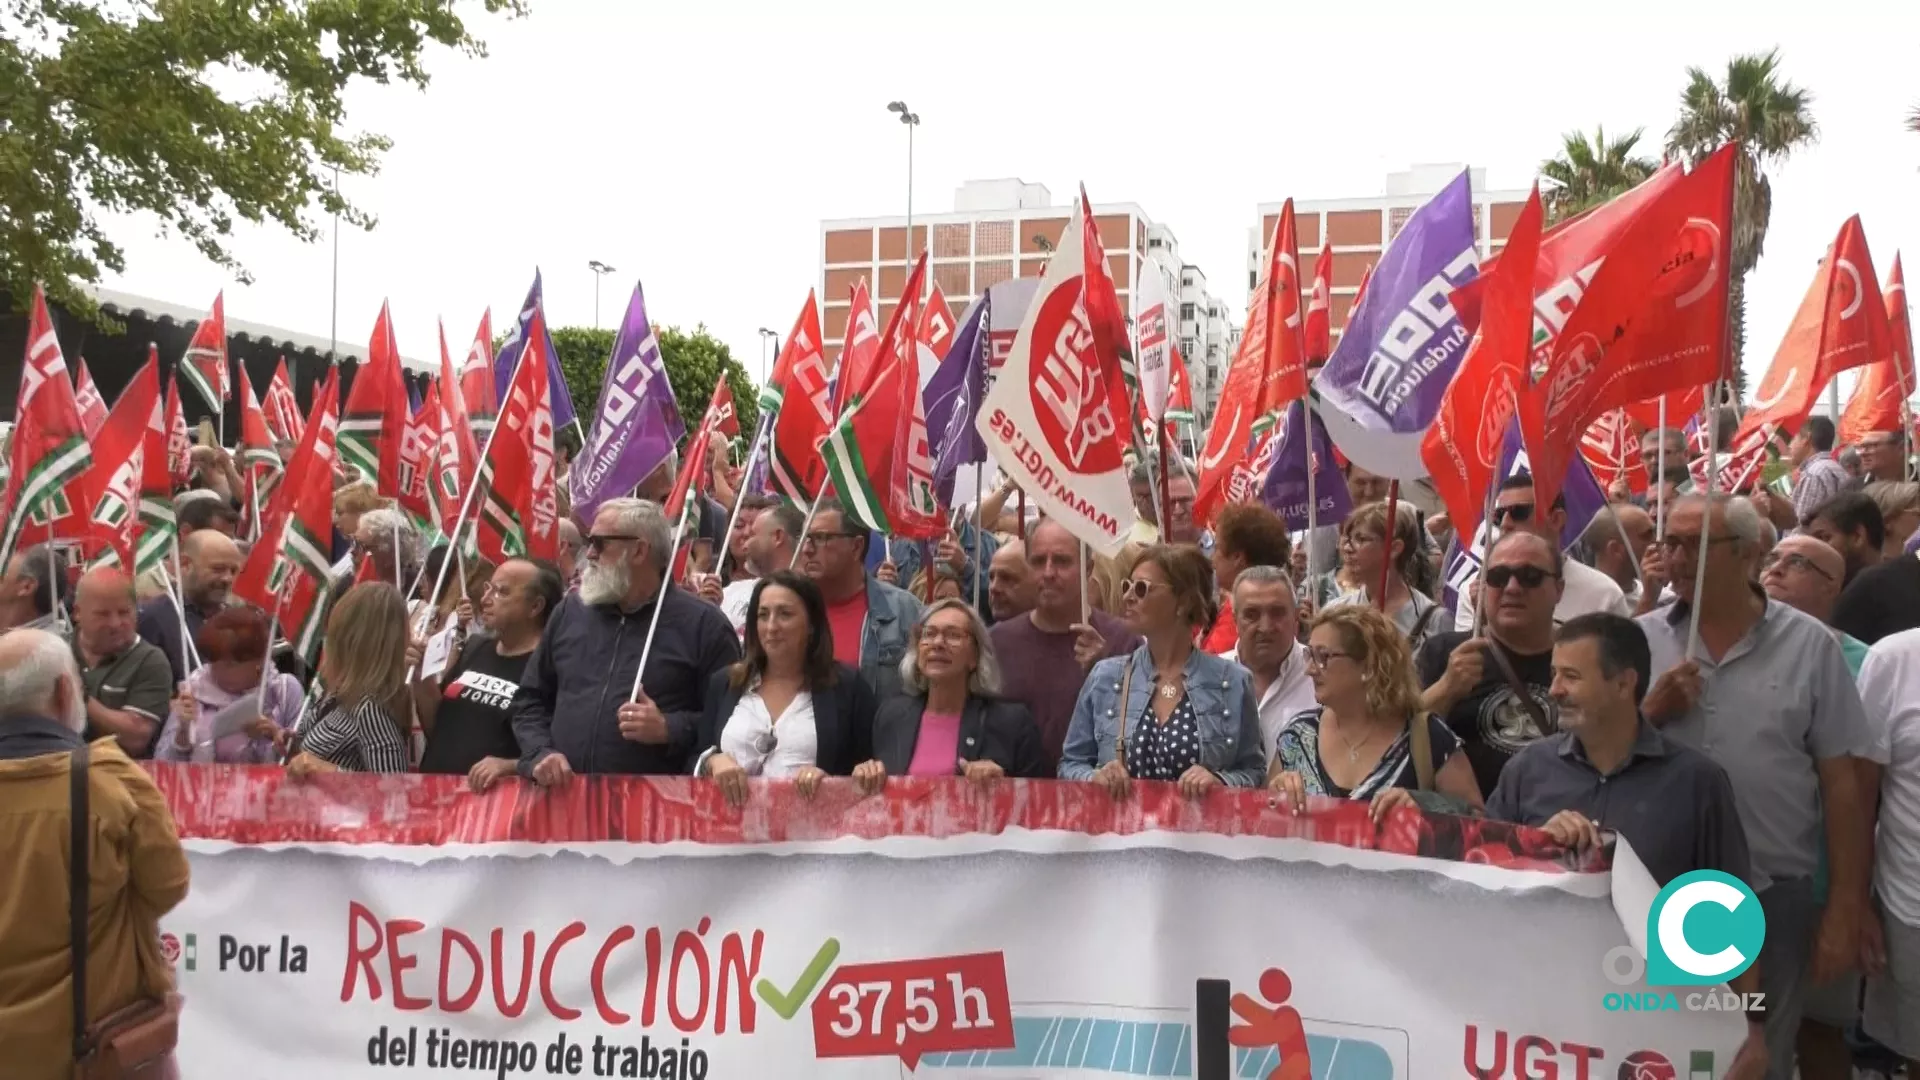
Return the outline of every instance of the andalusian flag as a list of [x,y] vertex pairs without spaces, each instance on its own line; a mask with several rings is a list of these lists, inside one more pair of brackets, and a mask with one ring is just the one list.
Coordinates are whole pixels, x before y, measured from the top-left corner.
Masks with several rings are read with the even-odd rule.
[[329,549],[331,540],[332,478],[336,454],[338,368],[331,368],[314,398],[314,406],[281,485],[276,489],[259,538],[232,589],[235,596],[275,615],[284,635],[304,661],[311,665],[317,658],[331,590]]
[[208,318],[198,324],[177,371],[215,412],[221,412],[231,393],[223,297],[223,293],[217,294]]
[[912,351],[918,348],[914,339],[927,260],[923,252],[870,358],[862,350],[856,363],[852,338],[843,359],[837,395],[844,403],[839,419],[819,449],[831,482],[850,515],[870,529],[892,535],[895,531],[889,519],[894,455],[899,449],[899,422],[903,406],[918,410],[919,396]]
[[88,474],[88,494],[93,504],[91,522],[96,550],[88,550],[97,565],[134,566],[139,522],[139,504],[143,490],[150,433],[160,429],[161,409],[157,358],[150,357],[118,399],[92,442],[95,461]]
[[387,304],[383,302],[365,360],[356,371],[339,423],[338,450],[342,459],[358,468],[362,479],[374,485],[382,497],[396,498],[402,494],[401,445],[410,419],[408,397],[401,373],[401,362]]
[[6,566],[21,541],[30,517],[45,509],[49,518],[61,516],[60,508],[46,504],[62,500],[64,486],[87,473],[92,457],[75,399],[73,385],[56,336],[42,290],[36,285],[18,396],[16,425],[13,432],[4,498],[0,498],[0,566]]

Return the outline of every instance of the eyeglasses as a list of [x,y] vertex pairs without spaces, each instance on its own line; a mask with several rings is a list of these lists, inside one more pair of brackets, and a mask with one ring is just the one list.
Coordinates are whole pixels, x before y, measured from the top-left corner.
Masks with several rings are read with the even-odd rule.
[[[1670,551],[1685,551],[1691,554],[1697,554],[1701,546],[1701,539],[1699,535],[1679,535],[1670,533],[1656,541],[1662,547]],[[1708,546],[1733,541],[1735,537],[1723,535],[1712,537],[1708,542]]]
[[1306,650],[1306,660],[1309,668],[1319,668],[1324,669],[1333,659],[1343,657],[1350,658],[1352,654],[1318,647],[1311,647]]
[[607,545],[617,542],[628,541],[638,541],[642,537],[620,534],[589,534],[584,541],[585,549],[591,554],[597,555],[604,550]]
[[950,646],[956,646],[972,643],[972,631],[966,628],[927,627],[921,630],[920,639],[921,643],[937,642]]
[[1533,565],[1512,566],[1504,565],[1496,565],[1487,568],[1484,574],[1486,584],[1493,589],[1503,589],[1516,580],[1525,589],[1530,590],[1538,588],[1548,580],[1557,579],[1559,575]]
[[852,539],[859,535],[853,532],[841,531],[814,531],[806,534],[802,540],[802,547],[810,547],[815,546],[839,539]]
[[1833,576],[1803,555],[1795,553],[1788,553],[1783,555],[1777,554],[1769,556],[1762,564],[1763,573],[1778,569],[1783,571],[1794,570],[1811,572],[1828,581],[1834,580]]
[[1120,583],[1120,590],[1122,597],[1139,601],[1145,599],[1155,587],[1170,588],[1166,582],[1155,582],[1143,579],[1129,578]]
[[1535,503],[1516,503],[1511,505],[1495,507],[1494,516],[1495,524],[1503,524],[1509,520],[1518,523],[1526,523],[1532,519],[1535,509]]

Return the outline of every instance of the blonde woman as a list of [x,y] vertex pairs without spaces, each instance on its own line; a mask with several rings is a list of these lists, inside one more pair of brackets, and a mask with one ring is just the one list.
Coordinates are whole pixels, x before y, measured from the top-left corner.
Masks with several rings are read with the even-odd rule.
[[[1434,790],[1478,812],[1483,802],[1472,768],[1457,739],[1444,722],[1423,708],[1405,637],[1397,626],[1372,606],[1344,605],[1329,608],[1312,621],[1306,668],[1319,706],[1297,714],[1280,730],[1269,770],[1269,785],[1296,812],[1304,812],[1308,795],[1370,801],[1376,821],[1396,806],[1412,804],[1414,790]],[[1425,754],[1426,768],[1419,764],[1416,754]]]
[[404,679],[410,661],[406,606],[397,588],[385,582],[366,582],[349,589],[328,619],[318,680],[296,738],[296,751],[286,766],[290,775],[298,777],[320,772],[405,772],[409,766],[408,741],[410,710]]

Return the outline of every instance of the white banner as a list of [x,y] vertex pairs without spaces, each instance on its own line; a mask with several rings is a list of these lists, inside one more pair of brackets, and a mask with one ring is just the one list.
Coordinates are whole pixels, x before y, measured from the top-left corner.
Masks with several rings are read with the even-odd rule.
[[[1602,956],[1628,940],[1609,900],[1609,874],[1561,867],[1533,831],[1408,812],[1376,827],[1357,804],[1295,818],[1256,793],[1214,793],[1202,807],[1157,784],[1122,806],[1088,785],[1006,782],[985,795],[954,781],[899,781],[871,800],[834,781],[809,805],[784,786],[756,786],[744,811],[726,810],[709,783],[586,777],[553,795],[512,783],[485,798],[463,794],[464,778],[331,776],[302,785],[274,770],[155,767],[192,851],[193,890],[161,927],[186,1001],[179,1057],[183,1076],[305,1078],[483,1075],[788,1078],[1184,1076],[1370,1080],[1410,1077],[1717,1078],[1745,1030],[1737,1014],[1608,1012]],[[1459,859],[1393,853],[1447,848]]]

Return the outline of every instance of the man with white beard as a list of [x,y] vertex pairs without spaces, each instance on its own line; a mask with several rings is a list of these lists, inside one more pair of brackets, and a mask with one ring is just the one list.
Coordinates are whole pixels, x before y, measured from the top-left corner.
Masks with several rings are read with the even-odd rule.
[[[671,530],[658,504],[638,499],[614,499],[600,506],[585,544],[586,557],[579,590],[560,605],[531,655],[512,706],[514,732],[522,753],[518,772],[547,787],[562,784],[575,773],[674,774],[685,773],[711,676],[739,660],[739,642],[724,613],[666,580],[672,552]],[[637,700],[628,701],[650,628],[656,625],[656,605],[662,605]]]

